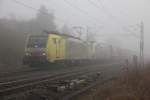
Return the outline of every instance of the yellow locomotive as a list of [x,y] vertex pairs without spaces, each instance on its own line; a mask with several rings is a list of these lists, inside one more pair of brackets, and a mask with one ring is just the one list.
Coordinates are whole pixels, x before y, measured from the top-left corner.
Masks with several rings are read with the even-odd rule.
[[[48,34],[36,35],[32,35],[28,37],[27,42],[25,49],[25,54],[23,59],[23,63],[26,65],[30,65],[39,64],[59,63],[75,64],[89,62],[104,62],[113,61],[119,59],[126,59],[133,55],[131,54],[133,53],[129,54],[130,52],[126,50],[122,49],[115,48],[110,45],[99,43],[95,43],[87,41],[80,40],[80,39],[75,37],[63,34],[61,34],[53,32],[48,32]],[[119,53],[120,51],[121,53],[121,54]]]
[[77,62],[85,60],[91,59],[91,54],[89,54],[91,51],[91,45],[87,44],[89,43],[84,42],[79,39],[68,35],[60,34],[52,32],[47,33],[49,34],[37,35],[32,35],[28,38],[25,50],[25,55],[23,59],[23,63],[27,65],[29,65],[41,63],[46,63],[65,62]]

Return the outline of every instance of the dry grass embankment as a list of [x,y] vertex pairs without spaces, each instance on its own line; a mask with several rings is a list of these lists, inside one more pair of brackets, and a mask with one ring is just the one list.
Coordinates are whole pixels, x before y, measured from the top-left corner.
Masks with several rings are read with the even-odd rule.
[[109,83],[104,84],[103,86],[99,86],[96,90],[92,91],[93,92],[89,94],[91,95],[82,96],[84,97],[79,99],[82,100],[150,100],[150,68],[146,68],[138,72],[137,71],[133,71],[127,72],[122,76],[120,78]]

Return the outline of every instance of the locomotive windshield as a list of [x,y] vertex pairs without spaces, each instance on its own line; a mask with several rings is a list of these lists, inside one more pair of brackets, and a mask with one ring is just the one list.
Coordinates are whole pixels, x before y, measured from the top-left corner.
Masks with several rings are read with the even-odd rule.
[[46,47],[47,37],[48,36],[30,36],[29,39],[27,46],[29,48],[42,48]]

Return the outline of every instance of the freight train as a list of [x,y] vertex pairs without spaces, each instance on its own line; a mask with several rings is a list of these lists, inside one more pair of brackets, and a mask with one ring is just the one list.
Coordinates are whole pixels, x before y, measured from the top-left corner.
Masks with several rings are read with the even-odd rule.
[[23,58],[23,63],[26,65],[31,65],[42,63],[42,64],[49,63],[73,63],[71,64],[78,63],[88,62],[99,61],[103,61],[115,59],[116,55],[114,58],[113,53],[112,46],[101,45],[100,43],[97,44],[93,42],[89,41],[84,41],[79,38],[68,35],[56,33],[57,32],[48,32],[48,34],[36,35],[32,35],[28,37],[27,42],[25,49],[25,54]]

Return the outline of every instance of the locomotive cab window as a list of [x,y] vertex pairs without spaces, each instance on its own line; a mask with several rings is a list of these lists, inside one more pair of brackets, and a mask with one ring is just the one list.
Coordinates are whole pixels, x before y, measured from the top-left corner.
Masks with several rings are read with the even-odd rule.
[[27,46],[29,48],[42,48],[46,47],[47,37],[48,36],[30,36],[29,39]]
[[57,44],[57,42],[56,38],[53,38],[53,43],[56,44]]
[[61,44],[61,39],[59,39],[58,43]]

